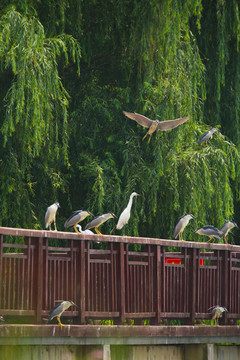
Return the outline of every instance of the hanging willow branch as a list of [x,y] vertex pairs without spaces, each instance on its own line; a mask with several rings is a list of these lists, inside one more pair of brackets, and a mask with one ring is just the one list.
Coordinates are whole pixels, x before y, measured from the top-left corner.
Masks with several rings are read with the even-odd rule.
[[[64,55],[66,64],[68,64],[70,55],[73,62],[77,61],[79,70],[80,49],[78,43],[70,36],[64,35],[51,39],[46,39],[43,27],[39,21],[35,18],[28,19],[12,9],[0,18],[0,61],[2,71],[9,71],[12,76],[12,84],[5,97],[5,104],[6,108],[5,117],[1,129],[5,146],[12,138],[15,143],[14,148],[18,144],[23,157],[25,153],[34,157],[39,154],[42,147],[47,147],[55,150],[57,157],[59,156],[60,147],[59,140],[62,144],[61,151],[66,161],[68,157],[67,145],[67,121],[68,93],[64,88],[58,74],[57,57]],[[19,143],[18,139],[25,139]]]

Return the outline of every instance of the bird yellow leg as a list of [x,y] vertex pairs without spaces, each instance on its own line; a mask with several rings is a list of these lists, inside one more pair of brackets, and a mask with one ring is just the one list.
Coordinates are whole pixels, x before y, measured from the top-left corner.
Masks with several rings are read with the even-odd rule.
[[212,239],[212,237],[209,237],[209,240],[207,241],[209,244]]
[[96,228],[94,228],[97,233],[98,234],[102,236],[105,236],[97,229],[99,228],[94,227]]
[[143,141],[145,139],[148,134],[148,132],[147,132],[142,139]]
[[74,223],[74,228],[76,232],[76,233],[81,234],[83,233],[79,232],[76,226],[78,223],[76,223],[75,225]]
[[62,327],[66,326],[65,325],[61,323],[60,318],[61,317],[57,317],[58,324],[59,324],[62,331]]
[[53,231],[57,231],[57,228],[55,220],[54,222],[55,230]]
[[147,143],[149,144],[150,143],[152,134],[150,134],[149,138]]

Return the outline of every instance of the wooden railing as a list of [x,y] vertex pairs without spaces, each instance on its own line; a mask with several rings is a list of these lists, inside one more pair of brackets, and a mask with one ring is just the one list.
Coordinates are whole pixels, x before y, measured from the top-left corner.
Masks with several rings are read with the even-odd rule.
[[[240,247],[214,244],[186,242],[160,239],[121,237],[117,236],[81,235],[73,233],[41,231],[7,228],[0,228],[0,315],[18,315],[33,316],[36,322],[41,322],[58,300],[73,300],[79,307],[65,312],[65,316],[72,317],[75,323],[84,324],[87,319],[113,319],[115,324],[122,324],[128,319],[134,319],[137,324],[148,318],[152,324],[165,323],[169,320],[181,319],[184,324],[193,324],[210,318],[209,308],[215,305],[227,306],[229,312],[224,318],[224,324],[234,324],[240,317]],[[10,244],[16,236],[22,241],[22,245]],[[54,239],[62,240],[63,247],[53,246]],[[93,245],[97,241],[104,242],[104,250]],[[138,245],[139,251],[133,251],[133,244]],[[169,247],[177,249],[175,251],[168,251]]]

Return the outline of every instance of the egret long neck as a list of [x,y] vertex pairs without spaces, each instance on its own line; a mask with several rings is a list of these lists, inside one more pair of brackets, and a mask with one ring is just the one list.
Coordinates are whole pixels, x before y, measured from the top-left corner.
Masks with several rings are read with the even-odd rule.
[[134,195],[131,195],[127,206],[127,209],[131,210],[133,199]]

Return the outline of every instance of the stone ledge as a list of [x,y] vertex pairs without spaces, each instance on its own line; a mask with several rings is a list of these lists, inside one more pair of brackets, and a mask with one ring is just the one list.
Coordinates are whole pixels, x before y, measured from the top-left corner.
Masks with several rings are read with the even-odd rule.
[[119,345],[143,345],[178,344],[198,344],[221,343],[240,343],[240,326],[142,326],[94,325],[67,325],[61,330],[58,325],[14,325],[0,325],[0,345],[56,345],[60,344],[71,345],[102,345],[106,344]]

